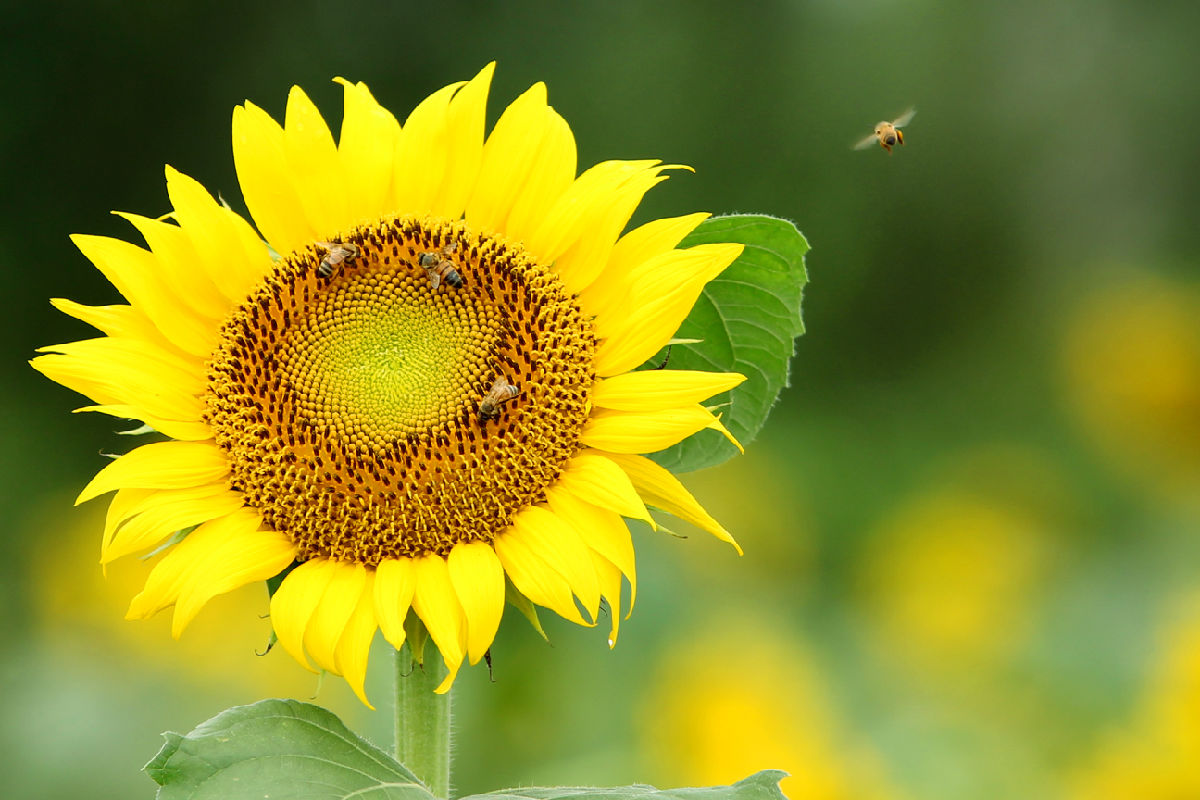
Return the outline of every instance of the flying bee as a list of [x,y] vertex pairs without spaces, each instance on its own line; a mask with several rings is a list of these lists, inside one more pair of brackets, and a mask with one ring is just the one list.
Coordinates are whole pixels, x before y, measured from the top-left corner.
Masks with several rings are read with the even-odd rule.
[[891,148],[898,143],[903,146],[904,142],[903,134],[900,129],[911,121],[916,112],[915,108],[911,108],[898,118],[890,122],[881,120],[875,127],[873,133],[857,143],[853,149],[860,150],[869,147],[872,143],[877,142],[891,154]]
[[421,253],[418,259],[419,266],[425,269],[431,281],[433,290],[436,290],[443,280],[448,284],[456,289],[461,287],[463,283],[462,278],[450,256],[457,250],[457,243],[451,243],[442,247],[441,252],[427,252]]
[[358,249],[356,245],[349,243],[330,242],[318,241],[316,245],[326,250],[326,254],[322,259],[317,269],[317,274],[324,278],[329,278],[333,273],[334,269],[344,262],[353,260],[358,255]]
[[520,390],[516,386],[509,384],[505,377],[500,376],[495,381],[488,393],[483,397],[479,404],[478,418],[482,425],[490,419],[494,419],[500,416],[500,406],[518,395]]

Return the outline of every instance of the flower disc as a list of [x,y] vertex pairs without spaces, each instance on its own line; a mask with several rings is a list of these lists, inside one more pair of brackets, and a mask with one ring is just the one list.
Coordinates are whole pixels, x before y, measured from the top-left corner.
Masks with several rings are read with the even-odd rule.
[[[517,248],[441,221],[407,219],[360,228],[341,239],[356,250],[328,278],[320,276],[321,247],[308,248],[282,260],[271,277],[227,322],[210,369],[208,416],[218,444],[230,455],[231,483],[274,529],[296,543],[300,561],[320,557],[375,566],[385,558],[447,555],[456,543],[492,541],[518,511],[540,501],[578,448],[579,434],[588,416],[594,342],[591,326],[554,276]],[[463,286],[434,286],[419,256],[450,246]],[[479,405],[498,377],[515,386],[520,395],[500,406],[497,420],[482,418]]]

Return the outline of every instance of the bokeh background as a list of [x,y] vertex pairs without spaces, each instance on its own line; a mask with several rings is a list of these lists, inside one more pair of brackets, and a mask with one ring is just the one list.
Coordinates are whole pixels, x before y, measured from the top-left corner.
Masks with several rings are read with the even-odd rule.
[[[50,296],[103,305],[118,296],[66,239],[73,231],[133,237],[110,208],[156,216],[168,209],[161,165],[171,163],[242,209],[228,141],[231,108],[248,97],[281,119],[288,87],[301,83],[337,126],[342,95],[332,76],[363,80],[400,118],[427,93],[498,59],[489,117],[537,79],[576,132],[582,166],[606,158],[658,157],[695,166],[653,191],[635,221],[698,210],[767,212],[795,220],[812,242],[805,336],[798,344],[791,385],[748,455],[687,481],[746,548],[745,557],[693,530],[685,541],[637,530],[642,593],[613,653],[599,631],[547,619],[548,647],[510,610],[495,649],[495,683],[478,667],[458,678],[456,786],[463,793],[528,783],[727,783],[765,766],[786,769],[792,800],[856,798],[1200,798],[1200,387],[1200,4],[1089,0],[983,2],[601,3],[298,3],[20,3],[7,8],[0,60],[0,251],[4,269],[0,378],[0,677],[0,743],[6,797],[150,798],[155,787],[138,769],[158,750],[160,730],[187,730],[227,706],[275,695],[313,698],[386,747],[389,714],[364,710],[339,679],[318,683],[281,652],[258,658],[267,636],[265,589],[255,586],[213,603],[176,644],[164,619],[132,624],[121,615],[147,565],[131,559],[101,576],[97,563],[102,502],[72,509],[72,497],[111,452],[129,447],[108,417],[67,414],[83,401],[26,366],[36,347],[91,335],[48,305]],[[852,152],[851,143],[914,104],[906,148]],[[384,702],[391,668],[378,648],[367,687]]]

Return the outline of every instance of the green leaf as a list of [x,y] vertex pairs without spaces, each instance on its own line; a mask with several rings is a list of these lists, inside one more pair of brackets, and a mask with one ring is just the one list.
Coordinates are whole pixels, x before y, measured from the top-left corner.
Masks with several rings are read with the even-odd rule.
[[230,708],[185,735],[165,733],[166,743],[144,770],[159,786],[157,800],[226,800],[305,797],[332,800],[354,796],[359,800],[433,800],[433,796],[408,768],[352,732],[334,715],[321,707],[292,700],[265,700],[252,705]]
[[272,598],[279,589],[282,583],[287,576],[303,562],[298,561],[293,562],[274,576],[267,579],[268,597]]
[[[754,439],[783,388],[789,385],[789,363],[794,351],[794,339],[805,332],[801,314],[802,291],[807,279],[804,257],[810,245],[791,222],[762,215],[736,215],[707,219],[682,242],[681,247],[720,242],[744,243],[743,255],[706,286],[691,313],[675,335],[677,340],[699,339],[698,343],[676,343],[671,348],[669,368],[743,373],[748,380],[729,392],[707,401],[707,407],[720,406],[721,420],[744,446]],[[657,463],[677,473],[714,466],[739,453],[718,431],[703,430],[670,448],[651,455]],[[646,363],[652,367],[662,363],[666,349]]]
[[492,793],[471,796],[462,800],[473,800],[477,798],[491,800],[560,800],[564,798],[575,800],[624,800],[631,797],[640,800],[785,800],[777,783],[788,774],[777,770],[763,770],[730,786],[686,788],[659,790],[651,786],[640,785],[606,788],[582,787],[529,787],[504,790]]
[[[273,598],[274,594],[278,591],[283,581],[294,569],[300,565],[301,561],[294,561],[276,575],[267,579],[266,584],[268,592],[268,599]],[[268,642],[263,652],[258,654],[263,657],[270,652],[278,641],[278,637],[272,625],[269,635]]]
[[536,608],[532,602],[513,586],[510,579],[506,577],[506,585],[505,596],[506,602],[516,608],[527,620],[538,634],[549,644],[549,638],[539,620]]

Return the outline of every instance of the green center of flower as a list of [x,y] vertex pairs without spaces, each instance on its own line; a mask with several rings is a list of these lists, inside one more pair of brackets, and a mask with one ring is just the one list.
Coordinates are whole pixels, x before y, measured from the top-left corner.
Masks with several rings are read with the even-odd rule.
[[490,541],[509,525],[514,514],[540,500],[579,448],[578,436],[589,415],[595,342],[590,323],[550,270],[532,261],[522,249],[469,231],[460,223],[407,218],[364,227],[284,258],[256,293],[229,318],[210,366],[206,416],[231,464],[230,484],[262,513],[265,523],[295,541],[301,560],[318,557],[376,565],[382,558],[446,554],[457,542]]
[[355,280],[336,284],[315,299],[311,312],[292,333],[294,345],[285,351],[280,373],[294,389],[301,419],[333,427],[341,437],[370,443],[373,451],[380,451],[399,435],[419,432],[447,424],[480,397],[473,377],[487,372],[487,361],[501,330],[495,309],[481,306],[472,295],[447,288],[430,292],[428,278],[411,274],[408,269],[392,267],[363,274]]

